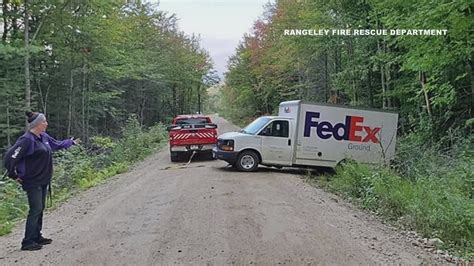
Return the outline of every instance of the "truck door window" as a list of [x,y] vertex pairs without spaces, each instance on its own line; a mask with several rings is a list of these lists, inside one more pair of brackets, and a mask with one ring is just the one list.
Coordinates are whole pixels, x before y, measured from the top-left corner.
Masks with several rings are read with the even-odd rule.
[[261,131],[260,135],[276,137],[281,137],[288,138],[289,134],[289,125],[288,121],[274,121],[266,127]]

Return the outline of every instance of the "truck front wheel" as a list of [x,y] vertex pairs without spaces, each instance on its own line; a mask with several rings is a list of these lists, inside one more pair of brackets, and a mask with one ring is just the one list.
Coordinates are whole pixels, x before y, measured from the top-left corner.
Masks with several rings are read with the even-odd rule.
[[259,158],[257,154],[255,152],[251,151],[244,151],[239,154],[237,161],[235,165],[236,166],[238,170],[248,172],[256,171],[258,167],[259,162]]

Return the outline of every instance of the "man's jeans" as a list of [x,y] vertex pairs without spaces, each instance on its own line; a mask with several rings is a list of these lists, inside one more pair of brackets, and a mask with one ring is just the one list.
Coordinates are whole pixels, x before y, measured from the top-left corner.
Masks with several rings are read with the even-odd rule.
[[38,241],[41,236],[41,232],[43,220],[43,212],[45,207],[47,191],[47,185],[39,185],[26,188],[22,188],[26,191],[28,200],[29,207],[29,211],[28,216],[26,222],[25,232],[25,236],[22,242],[22,246],[29,245],[33,243]]

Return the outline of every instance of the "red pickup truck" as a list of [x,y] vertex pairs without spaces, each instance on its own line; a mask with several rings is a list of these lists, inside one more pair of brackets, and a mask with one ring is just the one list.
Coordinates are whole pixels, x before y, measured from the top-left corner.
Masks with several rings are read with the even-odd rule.
[[190,155],[195,151],[199,153],[205,153],[212,159],[212,149],[216,146],[217,140],[217,125],[212,122],[209,116],[199,115],[179,115],[173,119],[172,125],[167,128],[169,132],[170,160],[173,162],[179,161],[184,155]]

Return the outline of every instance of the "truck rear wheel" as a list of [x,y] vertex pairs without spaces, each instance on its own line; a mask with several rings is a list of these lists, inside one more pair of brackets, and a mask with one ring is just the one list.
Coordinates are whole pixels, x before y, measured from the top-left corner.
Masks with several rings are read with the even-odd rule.
[[244,151],[239,154],[236,164],[235,162],[235,164],[236,168],[241,171],[249,172],[256,171],[258,167],[259,162],[259,158],[257,154],[255,152],[251,151]]
[[178,162],[180,158],[179,153],[177,152],[171,152],[170,150],[170,158],[171,162]]

